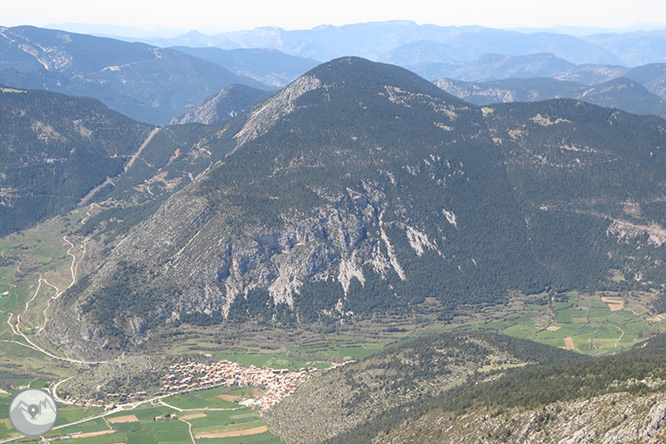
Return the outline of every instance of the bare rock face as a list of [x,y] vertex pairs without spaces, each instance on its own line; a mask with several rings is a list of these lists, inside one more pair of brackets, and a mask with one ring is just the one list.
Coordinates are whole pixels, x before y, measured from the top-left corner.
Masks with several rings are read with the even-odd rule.
[[300,96],[309,91],[316,89],[321,85],[321,81],[317,78],[309,75],[304,75],[283,89],[271,100],[252,112],[243,128],[236,134],[235,138],[239,146],[255,138],[269,130],[281,117],[287,115],[295,110],[295,103]]
[[661,403],[659,404],[655,404],[650,411],[648,418],[649,422],[642,432],[641,436],[644,440],[656,437],[659,432],[662,428],[664,424],[664,420],[666,417],[666,403]]
[[588,444],[639,443],[655,443],[659,441],[663,429],[666,412],[666,394],[640,396],[619,393],[606,395],[582,401],[557,403],[535,411],[514,409],[499,415],[484,411],[475,411],[453,418],[434,412],[416,420],[408,422],[396,428],[387,435],[379,437],[372,442],[385,444],[393,443],[442,442],[471,443],[485,442],[492,443]]

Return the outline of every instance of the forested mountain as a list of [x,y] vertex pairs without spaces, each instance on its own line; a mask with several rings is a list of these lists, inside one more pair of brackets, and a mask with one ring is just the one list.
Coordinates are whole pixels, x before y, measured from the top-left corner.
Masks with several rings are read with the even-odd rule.
[[[73,97],[41,90],[25,90],[0,85],[0,235],[31,227],[46,218],[65,213],[78,206],[109,199],[135,207],[129,210],[129,214],[148,216],[147,211],[155,211],[164,198],[183,187],[227,153],[216,148],[227,124],[214,125],[188,124],[160,128],[137,122],[108,108],[96,99]],[[104,231],[122,235],[139,218],[133,217],[120,224],[125,212],[115,208],[92,218],[92,222],[104,223]],[[87,225],[86,232],[90,232],[94,225]],[[230,149],[229,143],[220,147]]]
[[637,116],[570,100],[477,107],[455,98],[403,68],[345,57],[317,67],[251,111],[209,131],[206,150],[217,155],[230,152],[195,181],[169,198],[152,217],[130,230],[99,269],[70,290],[55,309],[62,322],[48,326],[50,335],[73,354],[88,356],[113,353],[144,343],[156,332],[187,322],[210,326],[228,322],[255,322],[284,325],[361,320],[383,312],[408,313],[428,300],[437,302],[441,320],[463,311],[503,301],[509,288],[529,293],[592,287],[605,280],[610,268],[620,269],[638,285],[657,285],[664,272],[665,174],[662,168],[665,124],[661,118]]
[[109,109],[97,100],[86,98],[75,98],[45,91],[19,89],[0,86],[0,236],[31,226],[37,222],[72,209],[94,188],[104,182],[109,177],[120,173],[132,155],[136,152],[153,129],[150,125],[139,123]]
[[574,82],[561,81],[550,78],[508,79],[479,82],[468,82],[446,78],[433,82],[445,91],[465,101],[478,105],[486,105],[494,103],[538,101],[560,98],[573,98],[587,88],[582,84]]
[[265,85],[246,77],[239,76],[214,63],[176,51],[142,44],[28,26],[10,28],[0,28],[0,82],[13,87],[43,89],[78,96],[89,96],[99,99],[111,108],[137,120],[157,124],[166,124],[189,105],[195,105],[208,96],[231,84],[238,83],[261,89],[270,89]]
[[462,99],[478,105],[485,105],[493,103],[520,102],[528,102],[558,98],[571,98],[606,107],[619,109],[638,114],[652,114],[666,117],[666,102],[658,96],[649,92],[645,87],[628,78],[618,78],[592,86],[587,86],[579,83],[555,80],[550,78],[534,78],[530,79],[511,79],[482,82],[466,82],[447,79],[439,79],[436,84],[445,91]]
[[626,72],[624,76],[633,80],[643,85],[651,92],[666,100],[666,63],[655,63],[636,67]]

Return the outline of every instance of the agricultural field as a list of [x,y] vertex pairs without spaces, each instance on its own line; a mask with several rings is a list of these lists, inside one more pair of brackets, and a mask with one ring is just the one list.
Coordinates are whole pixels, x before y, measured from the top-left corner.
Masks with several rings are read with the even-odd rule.
[[[266,425],[254,409],[242,406],[237,403],[223,400],[218,397],[222,392],[231,393],[230,388],[221,388],[190,393],[185,398],[169,397],[164,404],[157,401],[140,406],[134,409],[103,413],[103,409],[74,407],[59,405],[58,420],[55,427],[45,436],[46,442],[67,439],[77,444],[140,443],[206,444],[221,443],[278,443],[282,442],[267,430]],[[8,419],[0,419],[0,441],[19,436],[12,429]],[[0,409],[8,410],[11,396],[7,394],[0,394]],[[40,442],[40,439],[21,438],[14,442]],[[244,396],[228,395],[237,400],[243,400]],[[188,406],[187,410],[175,406],[176,405]]]
[[651,294],[638,292],[597,292],[589,294],[571,291],[557,302],[553,301],[547,305],[533,305],[527,300],[514,302],[508,311],[513,311],[494,321],[485,324],[473,323],[469,327],[496,332],[582,352],[591,355],[599,355],[614,351],[619,348],[632,346],[652,335],[666,331],[666,320],[650,315]]
[[254,365],[258,367],[285,368],[291,370],[297,370],[304,367],[323,369],[330,367],[333,362],[343,362],[359,359],[372,354],[382,349],[384,344],[378,343],[361,343],[353,346],[343,346],[332,344],[322,344],[288,345],[278,352],[269,352],[245,353],[226,351],[216,352],[212,354],[214,358],[219,360],[223,359],[238,363],[245,366]]

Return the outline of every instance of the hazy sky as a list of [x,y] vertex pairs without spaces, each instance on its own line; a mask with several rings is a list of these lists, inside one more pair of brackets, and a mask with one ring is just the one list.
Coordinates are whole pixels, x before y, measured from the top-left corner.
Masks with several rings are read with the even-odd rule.
[[26,24],[41,26],[58,23],[110,24],[154,29],[161,28],[196,29],[203,31],[249,29],[260,26],[273,25],[289,29],[304,29],[323,24],[337,25],[361,22],[400,19],[413,20],[420,24],[429,23],[441,25],[478,25],[507,28],[526,27],[547,27],[559,25],[625,28],[640,23],[663,23],[666,29],[666,1],[662,0],[457,0],[399,0],[366,1],[360,0],[312,1],[298,0],[177,0],[115,0],[111,1],[79,0],[19,0],[3,2],[0,14],[0,25],[7,26]]

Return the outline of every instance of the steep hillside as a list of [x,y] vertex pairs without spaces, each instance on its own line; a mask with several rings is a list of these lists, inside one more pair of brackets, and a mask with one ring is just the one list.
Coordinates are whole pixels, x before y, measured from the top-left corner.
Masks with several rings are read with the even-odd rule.
[[584,91],[575,98],[605,107],[614,108],[638,114],[653,114],[666,118],[666,101],[658,95],[652,93],[642,85],[628,78],[621,77],[595,86]]
[[481,374],[485,378],[495,378],[508,368],[522,367],[526,365],[582,360],[584,356],[528,341],[493,335],[457,333],[440,335],[416,340],[397,347],[392,347],[362,360],[327,372],[301,386],[295,395],[286,399],[270,412],[267,419],[272,431],[278,434],[288,443],[314,443],[321,442],[354,429],[364,423],[372,423],[377,415],[387,411],[397,411],[420,400],[435,397],[450,389],[461,385],[474,376]]
[[221,90],[218,94],[208,97],[198,104],[192,107],[172,120],[172,124],[196,123],[209,124],[218,122],[229,119],[250,108],[263,100],[267,99],[272,93],[243,85],[234,84]]
[[187,321],[214,328],[225,323],[250,320],[271,325],[352,322],[385,312],[409,314],[427,300],[437,302],[436,315],[443,321],[475,307],[501,303],[510,289],[529,293],[593,287],[606,280],[610,268],[621,269],[638,286],[658,285],[664,273],[665,174],[661,167],[664,132],[663,119],[637,116],[567,100],[525,104],[508,104],[478,109],[443,92],[436,86],[403,69],[347,57],[317,67],[250,112],[217,128],[208,146],[212,152],[231,153],[170,199],[151,217],[118,242],[104,265],[61,298],[57,310],[65,322],[47,327],[54,338],[75,355],[107,354],[148,343],[151,336]]
[[166,124],[189,105],[194,105],[206,97],[233,83],[239,83],[262,89],[269,88],[254,80],[236,75],[216,64],[169,49],[159,48],[139,43],[129,43],[117,40],[27,26],[11,28],[0,28],[0,51],[3,55],[0,65],[0,82],[15,87],[44,89],[79,96],[90,96],[100,100],[113,109],[138,120],[155,124]]
[[97,100],[84,98],[74,98],[44,91],[0,87],[0,235],[26,228],[44,219],[71,209],[94,188],[122,171],[124,166],[147,138],[154,127],[139,123],[109,109]]

